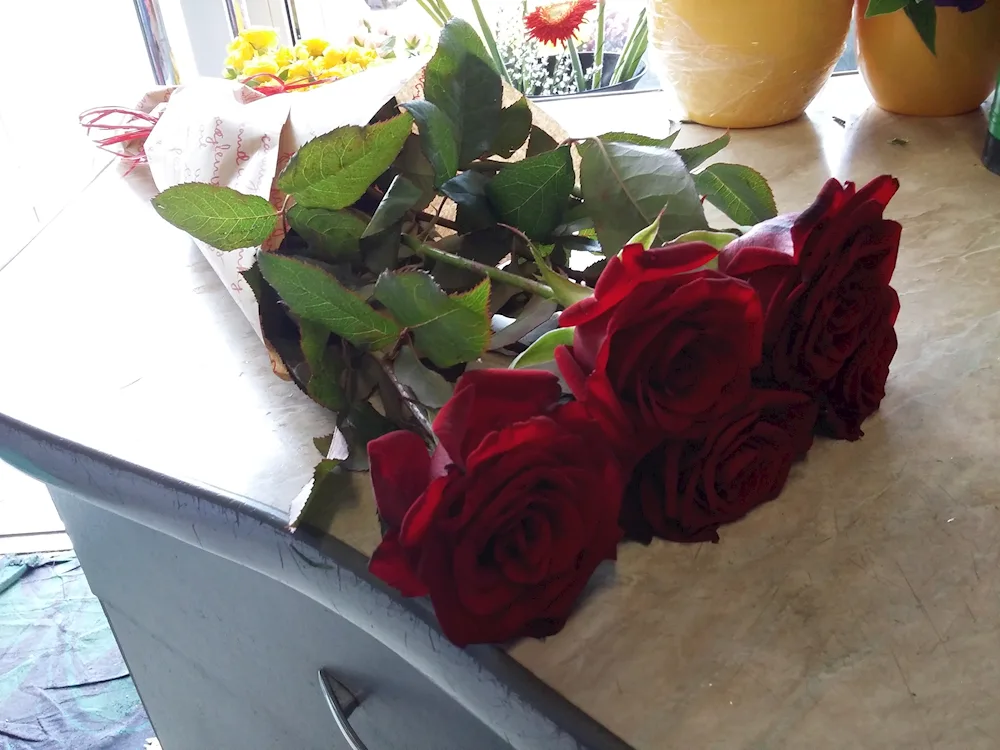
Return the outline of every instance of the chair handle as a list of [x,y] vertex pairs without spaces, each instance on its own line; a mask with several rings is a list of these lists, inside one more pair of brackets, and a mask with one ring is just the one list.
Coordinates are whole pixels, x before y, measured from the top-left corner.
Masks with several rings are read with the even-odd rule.
[[349,723],[348,717],[335,694],[330,681],[336,682],[324,669],[320,669],[318,674],[321,688],[328,706],[333,714],[336,723],[351,750],[368,750],[366,746]]

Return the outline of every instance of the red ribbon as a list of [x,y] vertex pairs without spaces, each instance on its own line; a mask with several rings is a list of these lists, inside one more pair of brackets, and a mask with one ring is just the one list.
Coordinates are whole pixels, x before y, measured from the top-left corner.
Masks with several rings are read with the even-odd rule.
[[[79,114],[79,122],[86,130],[87,134],[99,148],[131,164],[129,171],[148,161],[143,145],[159,118],[139,110],[118,107],[96,107]],[[269,80],[274,82],[256,86],[254,90],[265,96],[269,96],[336,81],[338,77],[317,80],[301,79],[289,84],[271,73],[260,73],[241,80],[244,85],[257,80]],[[139,147],[133,152],[128,150],[121,144],[131,144]],[[125,119],[107,123],[106,119],[113,116]]]
[[[142,111],[118,107],[96,107],[80,114],[79,121],[96,145],[101,149],[131,163],[133,167],[147,161],[143,145],[157,121],[156,117]],[[122,148],[114,147],[136,141],[139,149],[134,153]],[[120,116],[126,119],[115,122],[105,122],[105,118]],[[97,138],[91,131],[96,131],[100,134],[108,133]]]

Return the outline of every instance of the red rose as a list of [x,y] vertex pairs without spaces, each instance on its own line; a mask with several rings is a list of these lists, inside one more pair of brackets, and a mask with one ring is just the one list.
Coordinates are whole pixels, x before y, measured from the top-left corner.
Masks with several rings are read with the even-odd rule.
[[371,560],[370,571],[408,596],[429,595],[444,633],[457,644],[506,641],[521,636],[543,637],[561,630],[578,596],[601,561],[614,559],[621,534],[617,523],[624,483],[621,470],[601,434],[579,403],[560,404],[561,388],[555,375],[539,371],[486,370],[467,373],[459,381],[452,399],[440,410],[433,427],[440,444],[431,458],[423,441],[411,432],[395,432],[368,443],[372,479],[379,512],[389,530]]
[[555,354],[558,367],[575,395],[583,402],[615,442],[628,447],[620,452],[624,457],[638,449],[640,454],[663,438],[664,433],[679,437],[703,435],[713,422],[745,400],[751,384],[751,371],[759,363],[761,351],[761,309],[756,295],[750,286],[712,270],[695,271],[717,257],[717,250],[703,243],[693,243],[645,251],[638,244],[624,248],[620,257],[612,258],[598,281],[594,295],[561,313],[561,326],[576,326],[572,348],[560,347]]
[[654,536],[677,542],[718,541],[717,529],[721,525],[738,520],[756,507],[777,497],[787,480],[792,463],[806,454],[812,444],[812,434],[817,412],[816,406],[807,395],[787,391],[755,390],[745,403],[704,439],[693,441],[669,440],[648,454],[636,468],[626,493],[621,522],[630,537],[647,543]]
[[758,226],[726,247],[720,255],[720,271],[749,282],[758,293],[764,310],[764,360],[756,375],[758,383],[819,395],[836,378],[847,361],[864,345],[871,331],[881,326],[882,296],[890,281],[897,259],[901,229],[898,223],[883,219],[884,210],[898,188],[898,181],[883,175],[857,192],[853,184],[829,180],[815,203],[802,214],[782,216]]
[[823,432],[832,437],[850,440],[859,439],[863,435],[861,424],[878,409],[885,395],[885,386],[889,373],[890,364],[897,350],[897,339],[894,326],[900,308],[898,296],[891,287],[884,287],[874,317],[877,322],[863,342],[841,369],[834,381],[824,389],[820,396],[820,425]]

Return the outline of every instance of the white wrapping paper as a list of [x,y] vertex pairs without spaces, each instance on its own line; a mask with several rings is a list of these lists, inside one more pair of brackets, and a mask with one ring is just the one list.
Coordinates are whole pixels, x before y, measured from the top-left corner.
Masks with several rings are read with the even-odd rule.
[[[161,113],[145,144],[150,174],[159,192],[180,183],[201,182],[229,187],[242,193],[266,198],[280,211],[285,198],[274,182],[292,155],[307,141],[345,125],[366,125],[382,106],[406,85],[424,62],[420,60],[406,60],[372,68],[350,77],[309,90],[265,96],[235,81],[207,78],[173,89],[150,92],[139,107]],[[257,302],[240,273],[252,265],[260,247],[222,253],[197,240],[195,242],[260,336]],[[283,226],[263,244],[266,249],[276,248],[283,236]]]

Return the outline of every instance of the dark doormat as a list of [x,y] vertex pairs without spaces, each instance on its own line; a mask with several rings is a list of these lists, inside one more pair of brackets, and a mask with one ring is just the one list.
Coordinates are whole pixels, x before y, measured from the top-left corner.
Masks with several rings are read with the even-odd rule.
[[98,600],[91,592],[78,561],[72,553],[0,557],[0,750],[141,750],[153,732]]

